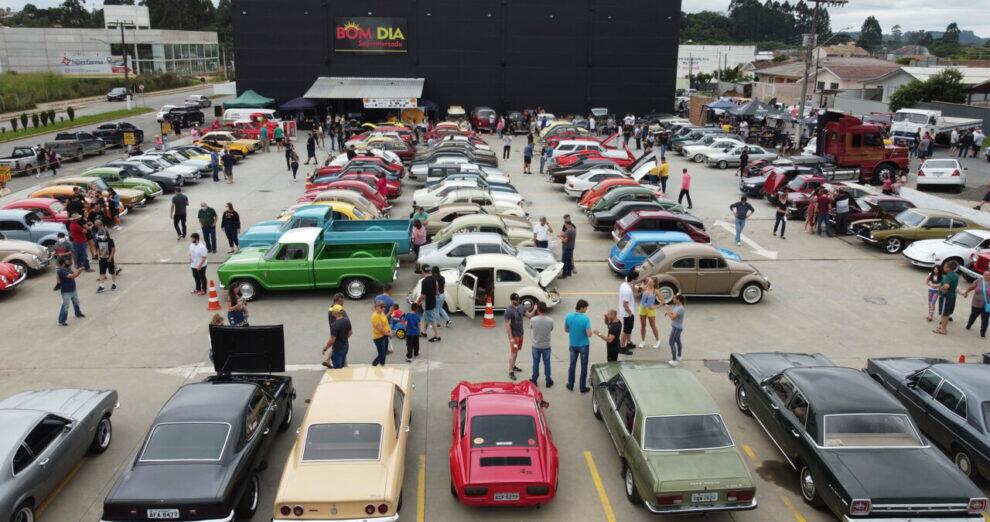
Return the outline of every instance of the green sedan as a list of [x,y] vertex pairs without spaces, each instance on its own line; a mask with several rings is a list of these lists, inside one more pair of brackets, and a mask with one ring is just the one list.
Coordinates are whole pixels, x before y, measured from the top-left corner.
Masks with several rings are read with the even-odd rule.
[[102,179],[106,184],[115,189],[134,189],[142,192],[147,199],[152,199],[164,193],[163,188],[156,182],[141,178],[133,177],[129,177],[121,174],[122,169],[118,167],[97,167],[84,172],[80,176],[89,177],[97,177]]
[[653,514],[678,514],[756,509],[755,488],[747,466],[729,434],[713,399],[690,371],[671,367],[664,363],[624,361],[594,364],[591,369],[592,407],[594,415],[603,422],[620,455],[626,495],[633,504],[642,504]]

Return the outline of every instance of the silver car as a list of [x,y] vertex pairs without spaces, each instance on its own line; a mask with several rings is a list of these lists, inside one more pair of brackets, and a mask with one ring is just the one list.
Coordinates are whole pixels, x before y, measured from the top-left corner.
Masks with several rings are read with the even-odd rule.
[[0,452],[6,467],[0,474],[0,519],[15,522],[34,522],[39,503],[54,491],[65,477],[88,452],[99,454],[108,449],[112,439],[112,428],[110,417],[117,405],[118,396],[115,390],[48,389],[19,393],[0,402]]
[[771,161],[777,159],[778,155],[759,146],[751,145],[744,145],[716,152],[706,155],[705,160],[706,165],[724,169],[730,166],[739,166],[741,155],[744,149],[748,151],[748,161],[751,162],[758,160],[767,160]]
[[437,266],[442,269],[457,268],[465,258],[477,254],[486,254],[493,253],[506,254],[517,258],[538,271],[555,266],[558,262],[551,250],[546,248],[528,247],[516,247],[505,241],[501,235],[496,233],[474,232],[455,235],[448,239],[435,243],[426,244],[421,247],[417,261],[417,272],[423,266]]

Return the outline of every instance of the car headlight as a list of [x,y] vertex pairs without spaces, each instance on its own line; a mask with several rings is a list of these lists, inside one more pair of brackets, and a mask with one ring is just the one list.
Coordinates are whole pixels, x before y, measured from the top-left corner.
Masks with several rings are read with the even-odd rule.
[[5,276],[0,276],[0,282],[1,282],[5,285],[9,284],[9,281],[7,277]]
[[36,263],[40,263],[42,261],[39,257],[35,255],[31,255],[31,259]]

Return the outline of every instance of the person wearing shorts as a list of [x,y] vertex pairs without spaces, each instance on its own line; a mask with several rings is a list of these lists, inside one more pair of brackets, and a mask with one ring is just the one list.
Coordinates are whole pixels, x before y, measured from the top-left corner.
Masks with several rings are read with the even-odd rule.
[[98,220],[97,227],[93,235],[97,251],[99,269],[99,273],[97,293],[101,293],[105,290],[104,283],[109,272],[112,284],[111,291],[117,290],[116,279],[116,268],[114,260],[116,251],[114,241],[110,238],[109,231]]
[[622,327],[620,339],[620,353],[627,355],[631,353],[631,350],[634,346],[630,339],[635,326],[634,295],[632,284],[635,280],[637,276],[636,271],[630,271],[626,276],[625,280],[620,286],[619,290],[618,317],[622,323]]
[[957,261],[951,260],[944,264],[939,298],[939,308],[941,315],[941,320],[939,324],[933,332],[938,334],[947,335],[947,325],[954,311],[959,278],[957,270],[958,266]]
[[524,338],[524,332],[523,319],[528,314],[526,310],[520,302],[520,296],[513,292],[510,296],[510,304],[506,309],[504,313],[504,318],[506,330],[510,345],[509,368],[509,375],[511,380],[515,381],[516,377],[515,372],[523,371],[516,366],[517,355],[523,344]]
[[432,328],[434,336],[429,338],[427,342],[438,342],[442,340],[439,334],[439,315],[438,310],[439,306],[437,296],[438,286],[436,280],[428,268],[424,266],[423,271],[424,277],[421,281],[420,285],[420,296],[417,303],[423,307],[424,313],[424,326],[422,335],[426,335],[426,330]]

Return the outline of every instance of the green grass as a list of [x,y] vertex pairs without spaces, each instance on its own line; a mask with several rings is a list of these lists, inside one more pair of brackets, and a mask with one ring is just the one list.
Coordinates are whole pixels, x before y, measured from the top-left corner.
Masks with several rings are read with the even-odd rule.
[[77,117],[71,121],[67,119],[47,126],[41,126],[35,128],[29,124],[28,129],[21,128],[12,132],[8,128],[6,132],[0,133],[0,143],[43,134],[54,132],[78,126],[84,126],[146,113],[154,111],[154,109],[147,107],[137,107],[129,110],[124,109]]
[[[39,104],[43,103],[104,95],[112,88],[124,86],[123,78],[75,77],[49,73],[2,73],[0,77],[0,114],[21,111],[30,112]],[[182,87],[194,84],[193,80],[167,73],[156,75],[141,75],[130,79],[132,85],[143,84],[146,92]]]

